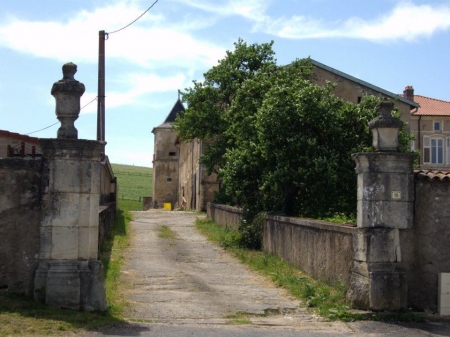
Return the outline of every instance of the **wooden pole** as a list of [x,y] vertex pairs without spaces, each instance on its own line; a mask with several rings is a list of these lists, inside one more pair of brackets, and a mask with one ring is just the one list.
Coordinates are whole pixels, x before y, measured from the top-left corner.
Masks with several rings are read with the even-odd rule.
[[105,141],[105,31],[99,31],[99,51],[98,74],[98,86],[97,109],[97,141]]

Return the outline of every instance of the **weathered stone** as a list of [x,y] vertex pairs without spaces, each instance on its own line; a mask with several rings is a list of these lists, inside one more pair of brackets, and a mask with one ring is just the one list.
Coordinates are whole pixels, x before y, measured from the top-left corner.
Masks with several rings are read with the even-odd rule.
[[80,98],[83,94],[85,90],[84,85],[73,78],[77,70],[77,66],[72,63],[68,63],[63,66],[63,79],[54,83],[52,88],[51,93],[55,98],[56,103],[56,107],[55,111],[58,119],[61,123],[61,126],[58,131],[57,136],[58,138],[67,139],[78,139],[78,134],[77,130],[74,126],[74,122],[78,117],[80,110]]
[[373,145],[376,151],[397,151],[399,144],[398,137],[399,131],[403,124],[402,121],[392,116],[391,112],[394,107],[394,103],[390,101],[383,101],[377,106],[380,116],[376,118],[369,123],[369,128],[372,132],[373,136]]
[[370,275],[369,289],[370,309],[375,310],[399,310],[407,307],[407,284],[405,274],[399,271],[394,272],[390,271],[386,272],[382,271],[372,271]]
[[367,228],[363,229],[360,229],[353,235],[354,259],[358,261],[362,261],[370,263],[377,262],[400,262],[401,258],[400,253],[399,232],[398,229],[374,228]]
[[74,309],[78,310],[80,307],[80,279],[77,260],[49,260],[50,269],[48,270],[45,288],[45,303],[47,304],[65,308]]

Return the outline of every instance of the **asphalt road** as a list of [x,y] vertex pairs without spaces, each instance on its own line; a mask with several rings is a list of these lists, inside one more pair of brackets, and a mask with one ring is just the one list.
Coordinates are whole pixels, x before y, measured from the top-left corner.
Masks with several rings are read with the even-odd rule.
[[[148,211],[134,213],[134,219],[131,224],[131,242],[122,271],[124,294],[131,304],[125,313],[130,323],[86,334],[85,336],[256,336],[429,336],[450,336],[450,323],[437,323],[329,322],[309,313],[300,302],[252,271],[215,244],[208,241],[196,231],[194,224],[197,215],[184,212]],[[158,237],[163,226],[169,227],[176,236],[172,239]],[[236,325],[238,319],[242,317],[241,313],[245,313],[249,323]]]

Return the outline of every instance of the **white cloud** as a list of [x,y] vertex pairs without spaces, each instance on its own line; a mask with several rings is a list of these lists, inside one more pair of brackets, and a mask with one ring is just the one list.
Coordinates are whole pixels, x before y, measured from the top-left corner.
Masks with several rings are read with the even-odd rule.
[[[84,10],[80,12],[71,19],[65,22],[59,21],[46,22],[36,21],[25,21],[15,17],[10,17],[6,23],[0,24],[0,46],[36,56],[64,62],[68,59],[89,62],[97,62],[98,44],[98,32],[102,30],[111,31],[123,27],[142,14],[143,10],[135,6],[133,2],[125,1],[103,8],[98,8],[91,12]],[[191,22],[187,22],[176,25],[169,25],[163,14],[153,14],[149,12],[136,23],[121,32],[111,34],[106,42],[106,53],[108,58],[117,58],[148,67],[152,66],[152,61],[164,61],[165,65],[177,65],[187,68],[191,67],[202,68],[213,65],[224,53],[224,49],[213,44],[197,40],[191,36],[186,28],[196,26]]]
[[258,20],[266,11],[272,1],[273,0],[248,0],[244,1],[240,0],[221,0],[223,1],[216,0],[212,1],[208,0],[174,0],[185,5],[211,13],[215,14],[219,17],[223,17],[237,15],[253,20]]
[[[185,75],[179,74],[168,77],[164,77],[154,74],[141,74],[137,73],[126,75],[123,82],[131,87],[131,89],[124,91],[118,91],[112,90],[108,92],[105,99],[105,103],[108,109],[134,103],[145,95],[153,93],[172,92],[176,93],[178,89],[184,88],[188,83]],[[86,93],[82,96],[81,103],[81,107],[88,104],[80,113],[95,113],[97,110],[97,104],[94,102],[89,104],[96,96],[96,93]],[[147,99],[143,104],[147,104],[149,99]]]
[[439,31],[450,29],[450,5],[435,6],[431,5],[415,5],[410,2],[402,2],[395,7],[392,11],[385,15],[369,21],[355,17],[342,22],[326,23],[322,20],[303,16],[293,16],[289,18],[284,17],[275,19],[268,16],[262,16],[255,23],[253,29],[255,31],[263,32],[281,37],[295,39],[330,38],[351,38],[364,39],[378,42],[399,40],[412,41],[420,37],[429,36]]

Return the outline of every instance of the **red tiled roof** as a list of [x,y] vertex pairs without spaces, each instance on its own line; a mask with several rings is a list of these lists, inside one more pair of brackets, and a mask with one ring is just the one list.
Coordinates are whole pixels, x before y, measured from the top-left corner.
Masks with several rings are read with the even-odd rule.
[[32,144],[37,144],[39,138],[35,137],[31,137],[26,135],[18,134],[20,133],[15,133],[4,130],[0,130],[0,137],[4,137],[11,138],[17,140],[18,140]]
[[434,180],[450,180],[450,172],[446,171],[428,170],[414,170],[415,176],[420,179],[426,179],[431,181]]
[[422,115],[437,116],[450,116],[450,102],[436,99],[418,95],[414,95],[414,101],[420,105],[416,113],[414,108],[412,111],[412,115],[416,115],[418,116]]

